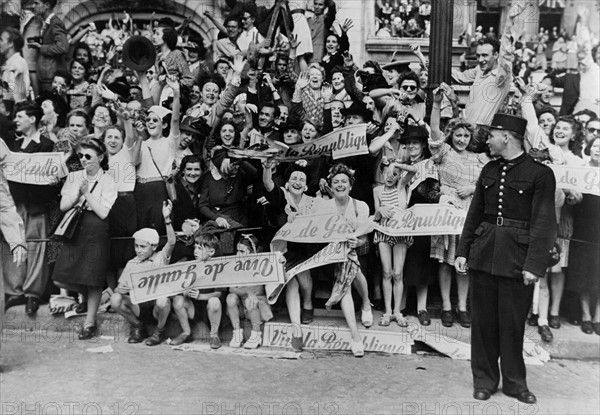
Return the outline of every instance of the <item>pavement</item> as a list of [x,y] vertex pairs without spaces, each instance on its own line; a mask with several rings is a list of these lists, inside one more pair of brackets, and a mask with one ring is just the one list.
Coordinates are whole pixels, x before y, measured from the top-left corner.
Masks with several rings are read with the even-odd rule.
[[[297,414],[363,415],[399,414],[596,414],[600,412],[600,365],[597,361],[553,360],[542,366],[527,366],[529,388],[537,395],[538,404],[524,405],[498,391],[487,402],[472,399],[472,380],[469,362],[421,352],[409,355],[369,353],[359,360],[349,352],[323,351],[305,351],[296,359],[281,359],[219,353],[230,348],[223,346],[219,351],[189,352],[177,351],[165,344],[150,348],[142,344],[130,345],[107,334],[92,341],[79,341],[48,328],[47,332],[16,333],[7,328],[2,339],[3,371],[0,375],[0,411],[3,415],[44,414],[204,414],[208,415]],[[91,353],[100,347],[107,353]],[[189,345],[201,345],[201,340]]]
[[[14,307],[6,311],[4,322],[5,335],[21,337],[36,336],[42,339],[57,339],[64,336],[75,340],[83,322],[83,316],[78,316],[66,319],[61,315],[51,315],[47,305],[42,305],[34,317],[27,316],[23,306]],[[537,327],[526,326],[525,342],[538,345],[550,353],[552,359],[562,359],[600,360],[600,336],[595,334],[589,335],[582,332],[579,326],[575,326],[563,321],[561,329],[553,329],[554,339],[553,343],[543,343],[537,331]],[[470,329],[463,328],[456,323],[449,328],[443,326],[440,319],[432,311],[432,324],[427,327],[420,326],[415,316],[408,316],[409,328],[401,328],[394,323],[387,327],[379,327],[377,323],[382,313],[374,309],[374,324],[371,330],[385,332],[406,334],[410,331],[415,332],[431,344],[442,341],[450,342],[459,341],[470,345]],[[115,337],[119,341],[125,341],[129,333],[129,325],[121,316],[111,313],[100,313],[96,319],[102,334]],[[311,325],[321,327],[346,327],[341,311],[336,309],[329,311],[315,308],[315,321]],[[208,341],[208,327],[201,322],[192,327],[194,338]],[[166,335],[173,338],[181,331],[175,317],[171,314],[167,327]],[[232,329],[226,317],[221,329],[221,338],[224,343],[230,341]],[[286,310],[275,310],[274,322],[288,323]],[[428,349],[420,342],[416,342],[412,353]],[[246,326],[246,334],[250,335],[250,327]],[[367,331],[359,322],[359,329]]]

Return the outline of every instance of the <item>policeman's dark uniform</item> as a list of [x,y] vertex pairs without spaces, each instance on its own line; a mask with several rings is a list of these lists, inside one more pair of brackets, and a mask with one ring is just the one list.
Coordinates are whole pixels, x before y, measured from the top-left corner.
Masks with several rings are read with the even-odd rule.
[[[498,363],[500,357],[504,393],[514,395],[528,391],[525,366],[522,354],[525,323],[533,294],[534,284],[524,285],[522,271],[528,271],[542,278],[547,268],[549,252],[554,242],[556,233],[556,221],[554,205],[555,179],[551,168],[534,161],[531,157],[524,153],[511,161],[501,159],[492,161],[482,169],[459,243],[457,257],[467,258],[471,280],[472,328],[471,363],[475,389],[486,389],[493,393],[497,390],[500,378]],[[492,127],[516,132],[525,133],[526,121],[512,116],[496,115]]]

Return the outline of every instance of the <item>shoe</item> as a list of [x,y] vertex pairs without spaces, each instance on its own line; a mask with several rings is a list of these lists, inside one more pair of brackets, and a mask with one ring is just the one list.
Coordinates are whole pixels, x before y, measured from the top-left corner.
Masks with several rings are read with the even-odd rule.
[[193,341],[193,337],[192,337],[191,333],[186,333],[182,332],[176,337],[171,341],[170,345],[175,346],[181,345],[181,344],[185,343],[189,343]]
[[94,324],[94,326],[90,326],[84,327],[78,335],[78,339],[81,340],[87,340],[92,338],[96,336],[97,334],[97,328]]
[[219,337],[215,335],[211,335],[210,338],[210,348],[215,350],[220,348],[222,345],[222,344]]
[[26,314],[31,315],[36,314],[39,308],[39,299],[38,299],[34,297],[27,297],[26,312]]
[[151,337],[148,338],[144,343],[148,346],[154,346],[158,345],[163,342],[166,338],[164,331],[164,327],[163,329],[159,329],[157,328],[154,332]]
[[600,335],[600,322],[594,322],[593,324],[592,322],[593,329],[595,333],[595,334]]
[[303,337],[299,336],[297,337],[292,337],[291,344],[292,350],[295,352],[302,352],[303,350]]
[[471,317],[469,311],[460,311],[459,309],[458,313],[458,317],[459,323],[463,328],[470,328],[471,326]]
[[505,392],[505,395],[512,397],[523,403],[528,404],[534,404],[538,401],[537,400],[534,394],[529,391],[525,391],[515,394],[510,394]]
[[246,349],[254,349],[258,348],[261,344],[262,336],[261,332],[252,331],[251,334],[250,338],[248,339],[244,345],[245,350]]
[[12,307],[25,304],[27,303],[27,299],[24,295],[21,295],[17,296],[10,296],[7,300],[5,304],[5,311]]
[[396,321],[399,327],[408,327],[408,322],[401,312],[392,315],[392,320]]
[[553,335],[548,325],[538,326],[538,332],[544,342],[549,343],[553,341]]
[[559,329],[561,326],[560,318],[561,317],[557,316],[550,315],[548,320],[548,324],[551,328],[555,329]]
[[314,309],[304,309],[304,307],[301,311],[301,323],[304,324],[309,324],[313,322],[314,313]]
[[380,318],[380,319],[378,323],[379,326],[386,327],[390,325],[392,315],[390,314],[383,314]]
[[431,322],[428,312],[426,310],[422,310],[418,312],[418,317],[419,321],[422,326],[428,326],[432,323]]
[[84,302],[79,303],[75,309],[76,313],[78,314],[82,314],[87,313],[87,309],[88,309],[87,305],[87,301],[82,301]]
[[239,348],[242,346],[243,342],[243,330],[241,329],[234,330],[236,329],[233,330],[233,336],[229,344],[229,347],[234,348]]
[[133,325],[131,326],[130,335],[128,341],[128,343],[134,344],[137,343],[141,343],[147,336],[147,334],[143,324],[139,323],[141,324]]
[[528,320],[528,325],[534,327],[538,326],[538,320],[539,316],[536,314],[531,314],[531,315]]
[[361,340],[357,342],[353,341],[351,343],[351,350],[354,356],[357,357],[363,357],[365,352],[364,351],[364,346]]
[[363,325],[365,328],[369,328],[372,326],[373,322],[373,316],[371,308],[367,311],[361,309],[361,321]]
[[581,324],[581,330],[586,334],[590,334],[594,333],[594,329],[593,325],[591,321],[582,321]]
[[448,310],[443,310],[441,316],[441,320],[444,327],[452,327],[453,323],[453,316],[452,311]]
[[490,399],[491,395],[491,391],[490,391],[486,389],[475,389],[473,393],[473,398],[477,400],[486,400]]

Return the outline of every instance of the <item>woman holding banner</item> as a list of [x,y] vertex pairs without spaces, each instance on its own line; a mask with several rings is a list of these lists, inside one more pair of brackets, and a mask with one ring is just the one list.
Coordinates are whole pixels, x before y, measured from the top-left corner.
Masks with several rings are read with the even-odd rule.
[[117,187],[113,177],[105,172],[108,168],[108,160],[106,146],[98,139],[90,138],[82,140],[77,149],[77,154],[81,161],[84,169],[69,173],[61,192],[62,197],[60,207],[64,213],[78,204],[84,205],[75,236],[71,239],[65,241],[58,257],[52,278],[58,287],[87,294],[87,314],[82,330],[77,337],[81,340],[87,340],[97,335],[95,318],[101,299],[102,291],[106,283],[106,269],[109,262],[109,225],[106,219],[117,197]]
[[[296,216],[319,213],[322,207],[323,199],[309,196],[305,194],[311,173],[305,160],[300,160],[295,163],[291,163],[285,173],[286,183],[284,188],[276,186],[272,177],[272,161],[263,162],[263,181],[266,191],[266,198],[273,207],[273,212],[278,212],[278,217],[273,221],[278,226],[282,226],[288,222],[292,222]],[[292,334],[292,349],[297,352],[303,351],[303,339],[300,324],[310,324],[313,320],[312,289],[312,280],[310,270],[306,270],[291,278],[286,285],[286,304],[292,325],[298,328],[298,332]],[[311,257],[323,246],[314,244],[307,244],[288,242],[285,254],[286,262],[286,271]]]
[[[460,118],[452,119],[445,128],[445,132],[440,131],[441,103],[444,95],[449,95],[451,89],[447,84],[443,83],[434,91],[431,118],[431,138],[429,142],[429,148],[432,154],[432,160],[437,164],[442,194],[449,196],[462,209],[468,210],[475,188],[475,184],[483,167],[489,160],[485,153],[475,153],[472,147],[474,130],[471,124]],[[454,319],[451,304],[450,295],[453,265],[455,261],[455,254],[458,243],[459,235],[440,235],[432,237],[430,255],[440,263],[438,270],[439,283],[442,300],[442,324],[446,327],[452,327]],[[458,299],[458,317],[460,325],[466,328],[470,327],[471,322],[467,309],[467,299],[469,288],[469,279],[467,274],[460,274],[456,273]]]
[[[429,159],[430,153],[427,144],[429,133],[425,127],[408,124],[401,138],[401,143],[406,145],[409,157],[408,163],[398,165],[401,169],[406,171],[400,179],[404,187],[409,208],[417,204],[446,202],[454,204],[448,196],[441,194],[438,179],[438,171],[433,161]],[[414,236],[412,245],[407,250],[403,274],[405,286],[415,286],[417,294],[417,306],[418,318],[421,325],[428,326],[431,322],[426,308],[428,291],[428,286],[435,281],[436,269],[435,262],[430,259],[430,250],[431,240],[430,236]]]
[[[346,262],[336,264],[335,273],[335,281],[331,296],[326,305],[327,309],[339,302],[350,330],[352,339],[351,350],[355,357],[362,357],[364,353],[364,347],[358,330],[351,291],[352,284],[356,281],[359,291],[361,286],[367,287],[367,282],[360,265],[358,258],[361,248],[368,244],[367,235],[352,235],[347,239],[346,243],[350,251]],[[330,213],[340,215],[356,230],[360,224],[369,218],[369,207],[365,202],[350,198],[350,192],[355,180],[353,171],[344,164],[336,164],[331,168],[327,180],[333,194],[333,199],[325,201],[322,213]],[[371,307],[368,298],[363,298],[362,313],[361,319],[365,327],[371,327],[373,320]],[[364,310],[366,305],[368,309]]]

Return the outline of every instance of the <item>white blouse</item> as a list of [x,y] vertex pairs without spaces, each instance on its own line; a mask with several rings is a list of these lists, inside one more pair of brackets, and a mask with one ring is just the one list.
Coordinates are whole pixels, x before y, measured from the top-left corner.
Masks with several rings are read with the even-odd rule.
[[[117,184],[112,176],[101,169],[94,178],[88,178],[85,170],[81,170],[69,173],[61,191],[61,195],[64,201],[73,206],[78,203],[83,203],[85,197],[81,195],[79,190],[82,182],[86,179],[88,180],[88,188],[93,196],[99,198],[101,205],[110,211],[117,197]],[[86,209],[91,210],[89,204],[86,204]],[[92,192],[91,191],[97,181],[98,183]]]
[[109,169],[107,173],[112,176],[117,186],[117,192],[131,192],[134,190],[136,179],[136,167],[132,160],[132,149],[125,146],[123,146],[119,152],[108,159]]
[[[140,163],[137,172],[137,177],[145,179],[163,176],[169,177],[171,174],[176,151],[179,145],[179,137],[171,134],[167,137],[163,137],[158,139],[148,139],[141,144],[140,155]],[[160,168],[160,174],[158,170]]]

